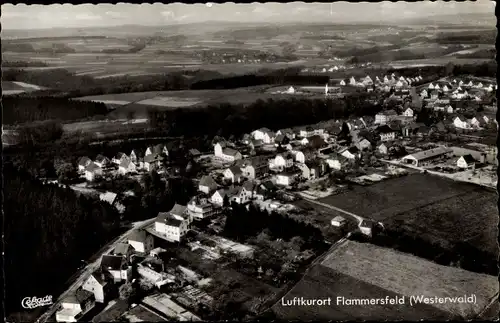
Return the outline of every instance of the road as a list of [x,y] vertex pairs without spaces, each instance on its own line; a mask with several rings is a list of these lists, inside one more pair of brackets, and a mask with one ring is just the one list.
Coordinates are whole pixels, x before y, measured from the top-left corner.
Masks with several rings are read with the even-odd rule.
[[331,209],[344,214],[353,218],[360,224],[363,220],[370,220],[367,218],[365,218],[355,214],[336,207],[325,203],[319,202],[316,200],[309,199],[305,198],[303,198],[305,201],[327,208]]
[[58,310],[60,306],[62,301],[69,295],[75,292],[94,271],[100,266],[101,255],[108,254],[115,248],[116,244],[125,241],[126,238],[132,231],[143,228],[149,225],[154,222],[155,218],[150,219],[134,223],[132,228],[127,231],[109,243],[100,250],[104,250],[95,261],[89,264],[82,270],[80,275],[69,287],[66,291],[62,293],[54,303],[54,304],[49,307],[46,312],[39,317],[36,322],[39,323],[44,323]]

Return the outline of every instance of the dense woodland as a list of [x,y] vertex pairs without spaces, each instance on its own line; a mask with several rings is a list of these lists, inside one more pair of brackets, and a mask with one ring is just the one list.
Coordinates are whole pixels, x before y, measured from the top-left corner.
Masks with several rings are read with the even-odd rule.
[[106,115],[108,110],[105,104],[97,102],[83,101],[73,100],[65,98],[49,97],[45,96],[37,97],[22,97],[8,96],[2,98],[3,110],[3,123],[8,125],[25,123],[43,120],[57,120],[64,121],[84,119],[98,115]]
[[21,304],[21,299],[28,296],[56,295],[60,293],[66,280],[75,272],[82,259],[87,259],[102,246],[119,233],[119,215],[111,205],[82,196],[78,196],[71,190],[52,185],[44,185],[25,172],[19,170],[9,164],[4,164],[3,173],[4,187],[9,187],[4,192],[3,208],[5,215],[5,247],[6,303],[7,312],[18,310]]
[[199,137],[206,135],[211,136],[218,135],[226,137],[233,135],[240,135],[261,127],[267,127],[271,129],[278,129],[316,123],[320,121],[345,118],[351,116],[357,116],[374,115],[381,110],[382,104],[373,103],[368,100],[371,96],[365,93],[359,93],[342,99],[331,99],[327,100],[321,99],[313,100],[307,99],[269,100],[265,101],[259,100],[247,106],[241,105],[221,104],[217,106],[210,106],[204,109],[181,109],[166,111],[149,110],[149,120],[152,127],[172,136],[182,135]]

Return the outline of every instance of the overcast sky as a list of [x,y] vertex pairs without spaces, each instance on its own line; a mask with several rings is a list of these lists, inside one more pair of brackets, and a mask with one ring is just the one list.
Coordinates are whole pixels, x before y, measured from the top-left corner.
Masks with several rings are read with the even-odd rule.
[[480,0],[476,2],[432,2],[426,1],[413,3],[401,1],[397,2],[361,3],[336,2],[331,4],[325,3],[311,3],[295,2],[291,3],[237,4],[231,3],[206,5],[202,4],[193,5],[183,4],[144,4],[140,5],[120,3],[115,5],[111,4],[85,5],[56,4],[50,5],[2,5],[2,14],[1,18],[2,28],[9,29],[31,29],[63,27],[113,26],[127,24],[150,25],[163,25],[175,23],[190,23],[208,21],[263,22],[291,22],[295,21],[310,22],[337,22],[341,23],[366,21],[371,22],[381,21],[389,23],[394,16],[399,19],[424,17],[435,14],[490,13],[494,15],[494,1]]

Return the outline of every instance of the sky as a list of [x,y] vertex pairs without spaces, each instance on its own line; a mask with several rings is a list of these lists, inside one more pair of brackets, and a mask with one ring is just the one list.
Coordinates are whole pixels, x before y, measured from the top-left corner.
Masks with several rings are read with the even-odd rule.
[[233,3],[215,4],[183,4],[179,3],[169,4],[156,3],[152,4],[128,4],[124,3],[95,5],[89,4],[79,5],[63,4],[43,5],[7,4],[1,6],[2,15],[0,19],[4,29],[38,29],[64,27],[73,27],[78,28],[116,26],[130,24],[150,26],[211,21],[246,22],[250,23],[261,22],[335,22],[339,23],[360,22],[390,22],[391,17],[402,19],[422,18],[435,14],[450,14],[461,15],[469,13],[490,13],[494,16],[495,2],[488,0],[479,0],[475,2],[448,2],[438,1],[406,2],[402,1],[394,2],[385,1],[378,3],[359,3],[337,2],[331,4],[327,3],[306,3],[302,2],[282,3],[269,3],[237,4]]

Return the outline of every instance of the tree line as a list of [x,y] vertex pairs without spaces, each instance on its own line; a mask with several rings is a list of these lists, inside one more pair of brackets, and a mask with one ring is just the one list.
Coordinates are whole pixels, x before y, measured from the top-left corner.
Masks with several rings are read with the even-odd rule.
[[370,239],[360,234],[355,234],[351,235],[350,239],[360,242],[369,242],[378,246],[392,248],[405,253],[409,253],[422,258],[427,259],[441,265],[457,267],[469,271],[497,276],[498,270],[497,259],[493,255],[474,246],[467,242],[463,242],[451,243],[448,247],[436,242],[430,241],[414,233],[411,233],[400,227],[387,228],[378,232]]
[[316,123],[320,121],[346,118],[350,116],[356,116],[360,117],[368,115],[373,116],[381,110],[382,105],[370,100],[371,96],[367,93],[359,93],[340,99],[292,99],[276,100],[270,99],[266,101],[260,100],[246,106],[239,104],[224,104],[209,106],[203,109],[186,108],[167,111],[149,110],[148,114],[150,125],[154,128],[162,131],[166,134],[174,136],[184,135],[189,137],[212,136],[217,135],[225,137],[232,135],[238,136],[261,127],[267,127],[271,129],[278,129]]
[[3,204],[5,232],[5,260],[6,308],[8,313],[20,309],[22,298],[29,296],[56,295],[62,291],[64,283],[75,271],[83,259],[87,259],[119,232],[119,217],[114,207],[108,204],[76,194],[71,190],[52,185],[44,185],[26,172],[6,163],[3,170],[3,178],[5,187]]
[[61,121],[82,119],[96,116],[97,115],[106,115],[109,111],[104,103],[87,101],[81,101],[64,98],[45,96],[39,97],[7,96],[2,99],[3,107],[3,123],[11,125],[44,120],[59,120]]
[[247,239],[258,235],[266,228],[272,239],[281,239],[288,241],[295,237],[302,237],[304,244],[300,247],[306,249],[311,248],[322,247],[324,244],[323,234],[319,229],[309,224],[304,223],[287,216],[274,212],[270,213],[264,210],[260,210],[251,204],[248,208],[234,202],[231,205],[231,211],[227,212],[226,220],[222,234],[229,238],[245,243]]

